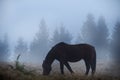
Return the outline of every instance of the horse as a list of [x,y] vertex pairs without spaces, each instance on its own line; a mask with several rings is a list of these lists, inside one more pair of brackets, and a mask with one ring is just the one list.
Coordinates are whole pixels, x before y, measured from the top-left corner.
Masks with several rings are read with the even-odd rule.
[[92,45],[88,44],[75,44],[73,45],[62,42],[61,42],[57,44],[53,47],[51,49],[46,56],[44,61],[43,62],[42,66],[43,70],[43,73],[41,74],[45,75],[49,75],[52,68],[51,67],[52,64],[54,60],[58,60],[60,62],[60,66],[61,74],[65,75],[64,74],[64,64],[70,72],[70,73],[74,73],[70,66],[68,62],[76,62],[81,60],[82,58],[84,61],[86,66],[86,70],[85,75],[88,75],[90,67],[92,72],[90,73],[93,75],[94,75],[96,68],[96,51],[94,47]]

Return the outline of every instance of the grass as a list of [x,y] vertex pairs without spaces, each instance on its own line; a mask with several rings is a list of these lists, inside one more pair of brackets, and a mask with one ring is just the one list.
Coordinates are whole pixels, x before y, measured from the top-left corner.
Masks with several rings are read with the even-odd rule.
[[52,74],[48,76],[45,76],[41,75],[38,71],[37,73],[38,69],[37,71],[36,68],[32,70],[31,70],[23,64],[22,65],[19,61],[20,55],[18,55],[14,65],[10,65],[7,63],[0,64],[0,80],[120,80],[120,77],[117,76],[117,77],[110,75],[112,76],[108,75],[105,75],[97,74],[93,77],[94,76],[82,76],[84,75],[80,73],[72,74],[72,75],[68,73],[64,75],[62,75],[57,71],[53,72]]
[[116,77],[105,75],[95,75],[94,77],[90,76],[83,76],[80,74],[75,74],[71,75],[71,74],[66,75],[68,74],[64,75],[58,74],[56,71],[55,74],[53,72],[52,74],[48,76],[44,76],[38,73],[35,73],[35,72],[31,74],[25,74],[21,71],[16,69],[12,69],[8,67],[0,67],[0,80],[120,80],[120,77]]
[[82,76],[79,74],[70,75],[69,73],[68,75],[66,74],[67,75],[54,74],[48,76],[44,76],[40,74],[32,73],[34,74],[24,74],[24,73],[17,70],[6,69],[4,68],[0,68],[0,80],[120,80],[120,77],[116,77],[105,75],[98,75],[94,77],[90,76],[86,77],[88,76]]

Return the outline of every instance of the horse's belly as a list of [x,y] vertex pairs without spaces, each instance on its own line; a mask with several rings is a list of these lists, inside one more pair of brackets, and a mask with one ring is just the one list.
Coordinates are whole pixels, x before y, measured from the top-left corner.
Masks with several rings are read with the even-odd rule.
[[67,59],[69,60],[67,61],[72,62],[76,62],[81,60],[81,58],[76,58],[72,57]]

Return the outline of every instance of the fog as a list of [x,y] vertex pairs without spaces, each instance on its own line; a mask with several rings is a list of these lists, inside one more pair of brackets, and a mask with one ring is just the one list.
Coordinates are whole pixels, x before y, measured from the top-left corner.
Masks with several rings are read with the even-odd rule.
[[[119,6],[120,2],[119,0],[59,0],[61,1],[55,0],[0,0],[0,40],[1,48],[0,55],[4,57],[0,59],[2,61],[12,61],[16,60],[17,55],[21,53],[21,61],[30,62],[35,62],[41,63],[52,46],[53,46],[57,43],[63,41],[67,43],[73,44],[84,43],[88,43],[96,47],[97,51],[98,59],[102,60],[105,59],[110,60],[112,55],[111,54],[111,49],[110,45],[115,43],[111,43],[114,39],[115,26],[117,22],[120,22],[120,9],[119,11],[120,5]],[[119,34],[118,32],[115,34]],[[6,55],[2,54],[6,53]]]

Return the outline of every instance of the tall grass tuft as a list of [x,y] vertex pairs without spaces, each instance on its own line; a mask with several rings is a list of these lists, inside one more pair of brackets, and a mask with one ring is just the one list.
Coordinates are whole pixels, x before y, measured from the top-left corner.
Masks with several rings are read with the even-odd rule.
[[24,74],[32,74],[36,71],[34,70],[27,70],[25,67],[25,65],[20,63],[19,60],[19,59],[21,55],[19,54],[16,59],[15,64],[15,70],[17,70],[23,73]]

